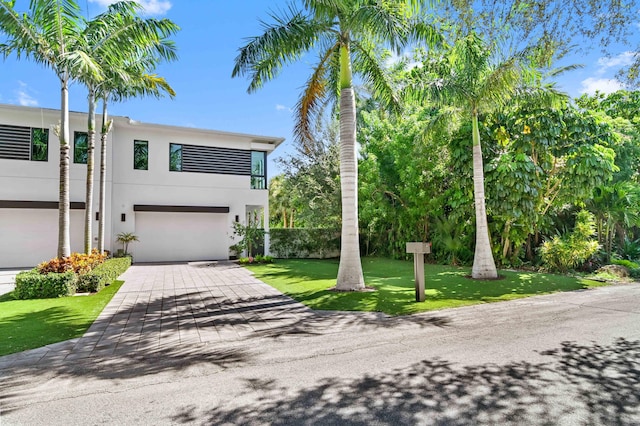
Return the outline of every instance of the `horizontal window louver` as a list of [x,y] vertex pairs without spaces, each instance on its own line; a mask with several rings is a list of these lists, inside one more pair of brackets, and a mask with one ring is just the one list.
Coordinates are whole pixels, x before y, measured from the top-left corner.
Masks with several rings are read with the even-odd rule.
[[31,131],[30,127],[26,127],[6,125],[0,125],[0,158],[5,159],[26,160],[30,160]]
[[182,171],[187,172],[208,173],[238,175],[251,175],[251,151],[245,150],[204,146],[186,145],[182,145]]

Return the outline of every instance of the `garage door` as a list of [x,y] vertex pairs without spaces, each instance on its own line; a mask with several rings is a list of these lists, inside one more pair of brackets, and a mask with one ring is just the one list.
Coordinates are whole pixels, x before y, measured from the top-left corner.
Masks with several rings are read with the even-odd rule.
[[135,212],[135,233],[140,241],[131,244],[129,250],[132,254],[135,262],[195,261],[200,260],[217,260],[228,259],[229,235],[232,231],[227,221],[227,213],[195,213],[173,212]]
[[[32,267],[57,255],[58,233],[58,209],[29,209],[0,209],[0,268],[25,267]],[[83,250],[83,222],[84,210],[70,210],[71,227],[70,231],[71,241],[71,251],[79,252]]]

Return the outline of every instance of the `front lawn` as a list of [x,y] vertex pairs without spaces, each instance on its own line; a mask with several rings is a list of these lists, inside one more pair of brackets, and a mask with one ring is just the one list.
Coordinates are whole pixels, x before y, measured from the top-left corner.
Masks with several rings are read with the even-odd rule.
[[273,264],[249,265],[249,269],[254,272],[256,277],[313,309],[326,310],[378,311],[393,315],[399,315],[495,301],[508,300],[553,292],[577,290],[601,286],[606,284],[590,280],[558,275],[524,272],[499,271],[503,279],[492,281],[477,281],[465,277],[470,275],[470,268],[425,264],[426,301],[421,303],[415,302],[413,261],[402,261],[379,258],[363,258],[362,263],[366,284],[378,290],[373,292],[340,293],[326,290],[335,285],[338,266],[338,260],[282,259]]
[[65,297],[46,299],[16,300],[13,296],[13,292],[0,296],[0,356],[35,348],[62,341],[82,336],[122,285],[124,281],[115,281],[98,293],[87,296]]

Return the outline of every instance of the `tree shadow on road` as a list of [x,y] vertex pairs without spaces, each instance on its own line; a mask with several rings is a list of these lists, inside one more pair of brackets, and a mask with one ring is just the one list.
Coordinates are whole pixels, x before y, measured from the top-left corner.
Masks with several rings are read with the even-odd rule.
[[257,402],[238,407],[220,406],[199,413],[194,407],[182,407],[170,420],[174,422],[197,419],[205,424],[336,424],[345,425],[394,424],[435,424],[439,425],[512,424],[550,425],[561,424],[598,424],[637,425],[640,421],[640,342],[620,338],[610,345],[582,345],[566,341],[560,348],[544,352],[547,362],[537,364],[518,362],[501,365],[490,364],[458,366],[445,360],[425,360],[407,368],[350,380],[328,377],[313,387],[297,391],[269,382],[265,385],[246,382],[246,393],[255,393]]
[[[0,383],[0,405],[5,413],[11,411],[18,401],[25,401],[26,392],[16,390],[29,388],[29,378],[45,374],[58,379],[77,378],[104,380],[122,380],[183,370],[204,365],[225,368],[243,365],[253,358],[252,340],[266,339],[295,338],[339,332],[350,327],[391,328],[403,326],[420,327],[436,326],[441,327],[448,325],[448,319],[438,316],[422,316],[399,318],[388,317],[384,314],[350,312],[316,313],[282,294],[266,296],[230,299],[200,292],[187,291],[181,294],[133,303],[125,309],[121,308],[112,315],[99,317],[84,336],[64,351],[53,350],[38,363],[37,361],[47,349],[35,350],[4,371],[4,376]],[[230,337],[209,342],[201,340],[208,334],[215,335],[224,332],[231,333]],[[219,348],[222,341],[226,347]]]

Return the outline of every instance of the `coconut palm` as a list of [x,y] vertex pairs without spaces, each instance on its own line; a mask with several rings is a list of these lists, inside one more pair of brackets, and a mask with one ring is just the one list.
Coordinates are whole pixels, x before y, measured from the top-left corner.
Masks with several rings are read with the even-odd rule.
[[[134,1],[122,1],[109,6],[107,11],[97,16],[87,23],[77,47],[93,58],[101,67],[101,75],[83,74],[78,77],[88,90],[88,125],[86,199],[84,240],[84,252],[90,253],[92,246],[92,221],[93,189],[96,107],[98,98],[104,88],[112,85],[114,81],[121,81],[126,84],[132,78],[123,65],[131,62],[144,63],[148,56],[171,60],[175,59],[175,47],[166,37],[175,33],[179,28],[169,20],[142,19],[137,16],[142,7]],[[103,252],[103,245],[99,249]]]
[[339,98],[340,140],[340,168],[342,203],[342,232],[340,261],[336,289],[353,291],[364,289],[364,284],[359,249],[358,220],[356,130],[355,100],[352,73],[356,71],[373,89],[373,95],[386,105],[396,104],[391,83],[376,55],[377,48],[382,45],[397,48],[413,36],[430,41],[436,41],[436,32],[430,27],[414,20],[419,1],[390,0],[383,2],[372,0],[304,0],[302,11],[292,2],[287,12],[272,15],[273,24],[264,23],[264,34],[249,39],[247,44],[239,49],[232,76],[249,75],[250,81],[248,92],[253,92],[278,74],[282,67],[301,58],[307,52],[317,52],[319,57],[303,90],[296,108],[295,134],[303,143],[312,139],[312,122],[320,117],[327,100]]
[[74,48],[83,29],[83,21],[80,9],[74,0],[31,0],[28,13],[19,14],[13,9],[14,1],[0,0],[0,32],[5,33],[5,43],[0,46],[0,52],[6,56],[14,52],[19,59],[25,57],[53,70],[60,81],[61,91],[61,117],[59,126],[56,130],[60,143],[59,227],[57,257],[65,257],[70,255],[69,194],[69,126],[68,93],[69,83],[80,74],[100,77],[99,67],[92,58],[81,51]]
[[409,89],[413,96],[422,100],[427,100],[442,108],[442,114],[454,119],[470,119],[472,124],[472,147],[476,234],[475,252],[471,277],[478,279],[488,279],[497,278],[497,271],[491,248],[485,203],[483,159],[479,129],[479,116],[498,109],[517,96],[526,95],[524,88],[534,97],[548,102],[561,95],[551,89],[538,88],[525,84],[537,80],[539,76],[531,60],[533,52],[524,50],[500,60],[498,46],[490,46],[473,32],[467,36],[459,39],[440,61],[434,61],[414,70],[415,78]]

